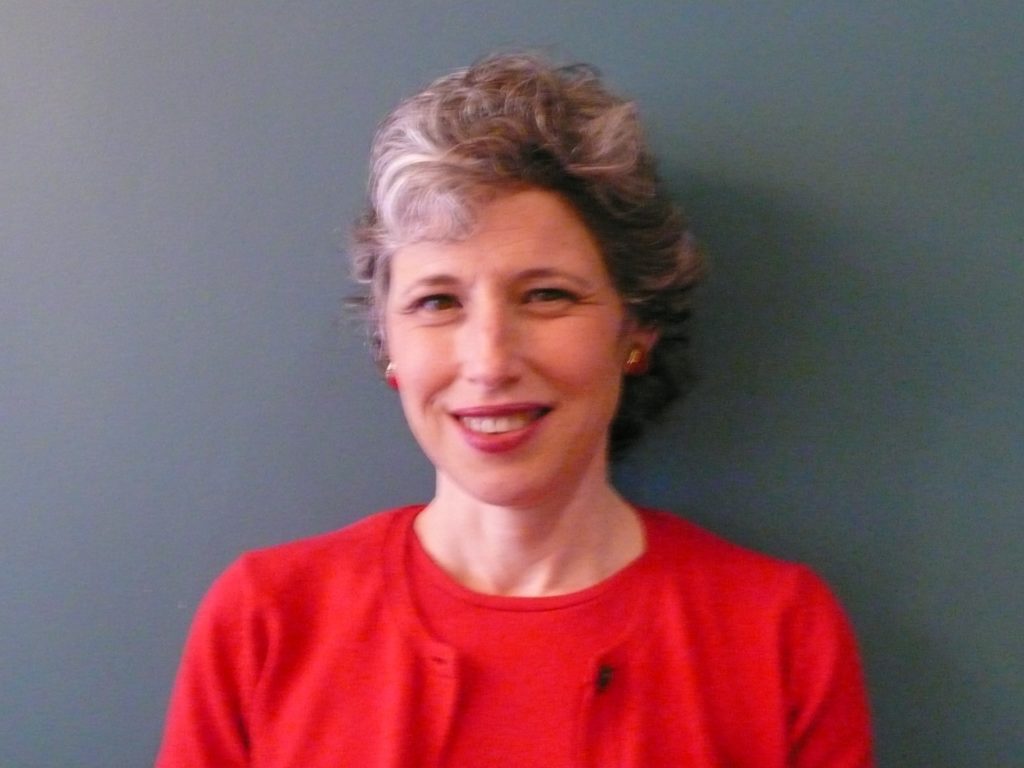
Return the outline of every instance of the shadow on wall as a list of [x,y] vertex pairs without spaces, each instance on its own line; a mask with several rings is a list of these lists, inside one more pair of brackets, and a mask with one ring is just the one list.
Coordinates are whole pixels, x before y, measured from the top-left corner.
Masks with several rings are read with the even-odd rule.
[[[956,376],[944,323],[956,301],[945,285],[920,274],[931,253],[928,245],[847,211],[830,210],[827,203],[772,189],[723,184],[665,169],[678,200],[683,200],[710,257],[711,274],[698,299],[694,352],[699,381],[690,399],[652,432],[617,469],[618,485],[637,502],[668,506],[742,544],[812,565],[832,583],[854,619],[864,652],[879,738],[881,764],[947,766],[979,764],[972,737],[980,727],[995,734],[987,743],[1009,743],[1013,715],[998,705],[1007,696],[995,678],[973,675],[961,649],[967,635],[943,629],[944,619],[923,607],[907,610],[921,594],[930,599],[943,588],[932,580],[936,552],[935,515],[953,532],[963,509],[935,510],[920,487],[926,466],[937,461],[932,444],[943,437],[936,417],[951,408],[949,376]],[[986,765],[1008,765],[1020,756],[986,756]],[[894,732],[888,723],[914,723],[914,732]]]

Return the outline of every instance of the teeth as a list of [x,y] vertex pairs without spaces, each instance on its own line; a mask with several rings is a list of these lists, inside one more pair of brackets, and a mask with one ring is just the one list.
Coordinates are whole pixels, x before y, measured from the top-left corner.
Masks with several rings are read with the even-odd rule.
[[472,431],[487,434],[496,434],[513,431],[525,427],[533,420],[535,414],[518,414],[490,417],[462,417],[461,420],[465,427]]

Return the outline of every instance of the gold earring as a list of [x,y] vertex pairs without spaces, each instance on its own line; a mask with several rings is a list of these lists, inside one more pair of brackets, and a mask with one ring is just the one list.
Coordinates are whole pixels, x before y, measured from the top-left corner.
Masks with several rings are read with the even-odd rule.
[[642,375],[647,372],[649,365],[649,359],[647,349],[639,344],[634,344],[629,351],[624,366],[624,374],[633,376]]
[[394,390],[398,390],[399,385],[395,367],[393,362],[388,362],[384,374],[384,378],[388,386]]

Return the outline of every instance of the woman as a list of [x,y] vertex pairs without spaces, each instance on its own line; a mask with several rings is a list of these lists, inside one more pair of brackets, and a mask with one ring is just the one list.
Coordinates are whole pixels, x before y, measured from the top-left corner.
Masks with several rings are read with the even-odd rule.
[[744,550],[665,513],[631,507],[608,482],[608,456],[622,450],[681,391],[686,369],[679,364],[689,294],[703,264],[679,216],[658,185],[633,106],[608,92],[589,67],[557,68],[534,56],[494,56],[437,81],[398,107],[381,126],[374,141],[368,211],[356,227],[355,273],[365,283],[374,349],[418,442],[436,468],[436,492],[430,504],[381,513],[338,532],[244,556],[217,581],[197,614],[179,673],[158,766],[488,766],[656,766],[843,767],[871,765],[866,708],[854,642],[842,613],[822,583],[806,569]]

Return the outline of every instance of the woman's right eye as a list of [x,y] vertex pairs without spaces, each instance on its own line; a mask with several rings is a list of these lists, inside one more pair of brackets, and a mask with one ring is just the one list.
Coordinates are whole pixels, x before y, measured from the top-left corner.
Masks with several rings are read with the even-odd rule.
[[414,301],[411,308],[415,311],[424,311],[430,313],[442,312],[457,308],[459,306],[457,298],[450,294],[432,294],[419,298]]

